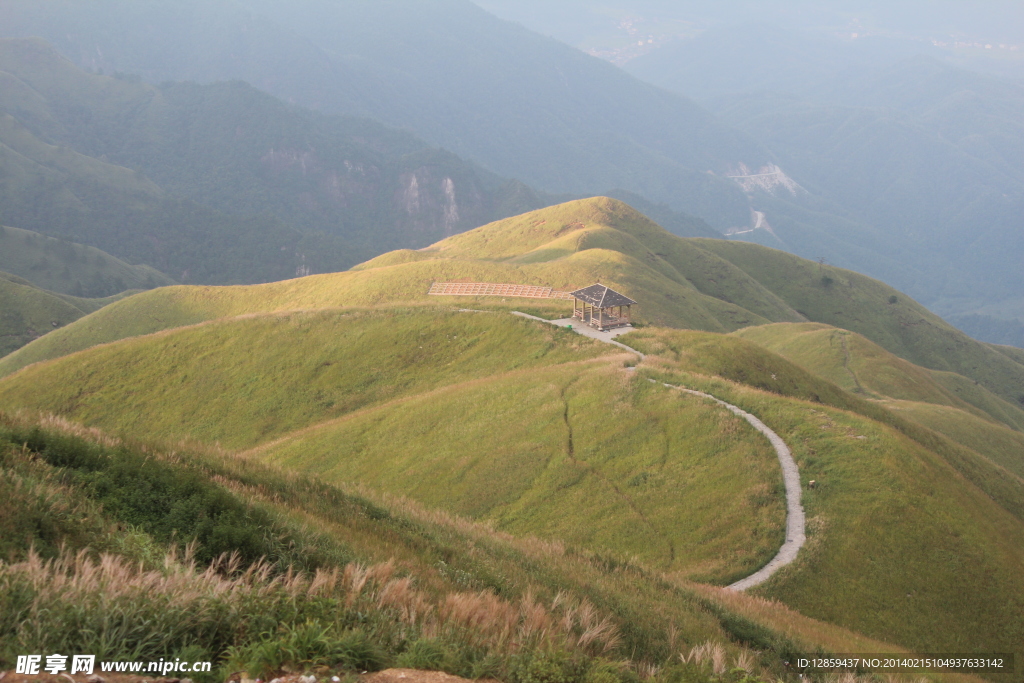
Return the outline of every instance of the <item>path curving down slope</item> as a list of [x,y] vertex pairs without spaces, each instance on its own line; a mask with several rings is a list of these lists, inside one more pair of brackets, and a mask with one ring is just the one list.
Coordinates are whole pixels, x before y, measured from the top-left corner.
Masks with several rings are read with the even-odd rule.
[[783,475],[786,493],[787,512],[786,539],[775,556],[763,567],[753,574],[729,585],[730,589],[740,591],[759,585],[765,581],[784,566],[789,564],[795,560],[800,549],[805,544],[805,515],[801,501],[802,492],[798,468],[790,450],[783,440],[778,435],[755,416],[735,406],[706,393],[664,383],[666,387],[714,401],[745,420],[758,431],[765,435],[777,453]]
[[[775,556],[758,571],[729,585],[730,590],[743,591],[763,583],[783,567],[793,562],[806,540],[805,529],[805,515],[801,500],[802,490],[798,467],[787,444],[772,430],[755,416],[738,407],[706,393],[678,386],[662,383],[665,387],[713,401],[747,421],[751,426],[767,438],[776,452],[781,467],[786,493],[787,514],[786,539]],[[643,360],[646,355],[614,340],[614,336],[630,330],[624,329],[602,333],[588,327],[572,325],[575,332],[619,347],[636,354]],[[562,327],[577,321],[569,319],[552,321],[515,311],[515,315]],[[653,384],[657,381],[650,379]]]

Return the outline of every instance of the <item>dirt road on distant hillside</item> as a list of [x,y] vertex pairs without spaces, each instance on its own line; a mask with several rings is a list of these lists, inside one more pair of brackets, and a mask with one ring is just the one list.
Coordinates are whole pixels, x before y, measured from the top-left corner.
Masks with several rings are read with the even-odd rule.
[[[786,493],[787,512],[786,539],[777,554],[760,570],[728,586],[731,590],[742,591],[761,584],[782,568],[795,560],[800,549],[805,544],[805,515],[801,501],[802,490],[798,468],[788,446],[778,435],[755,416],[712,395],[687,388],[663,383],[665,387],[714,401],[745,420],[758,431],[767,437],[776,452],[782,470]],[[614,340],[615,336],[627,332],[631,328],[622,328],[609,332],[599,332],[571,319],[551,321],[515,311],[515,315],[562,327],[574,323],[572,329],[582,335],[629,350],[644,359],[644,354]]]

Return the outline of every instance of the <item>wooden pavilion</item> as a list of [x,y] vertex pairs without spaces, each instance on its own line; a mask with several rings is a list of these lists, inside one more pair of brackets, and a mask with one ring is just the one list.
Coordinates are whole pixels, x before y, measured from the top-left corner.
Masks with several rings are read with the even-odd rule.
[[595,284],[588,287],[572,292],[574,306],[573,317],[601,331],[627,326],[631,325],[630,314],[630,307],[637,302],[601,284]]

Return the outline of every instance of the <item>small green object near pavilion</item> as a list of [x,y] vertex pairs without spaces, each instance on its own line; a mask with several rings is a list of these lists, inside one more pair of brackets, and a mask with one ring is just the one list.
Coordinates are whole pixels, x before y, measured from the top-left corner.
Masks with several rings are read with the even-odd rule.
[[602,331],[623,327],[631,326],[631,306],[637,302],[601,284],[596,284],[570,293],[574,300],[573,318]]

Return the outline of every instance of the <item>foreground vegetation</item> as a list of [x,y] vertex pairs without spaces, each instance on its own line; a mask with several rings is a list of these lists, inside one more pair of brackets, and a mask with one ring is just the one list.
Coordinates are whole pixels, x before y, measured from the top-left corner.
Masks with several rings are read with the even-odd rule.
[[[787,636],[764,624],[763,601],[702,593],[629,562],[537,540],[519,539],[397,499],[376,501],[215,451],[169,451],[125,443],[53,418],[38,420],[0,416],[0,485],[17,516],[4,518],[4,561],[0,561],[0,605],[8,616],[0,627],[0,668],[22,651],[89,651],[102,658],[141,659],[175,656],[216,661],[213,681],[240,670],[256,677],[320,667],[352,672],[398,665],[513,681],[733,681],[788,677],[783,661],[794,651],[823,651],[818,635],[841,647],[893,648],[793,615],[786,617]],[[170,534],[162,505],[168,495],[181,504]]]

